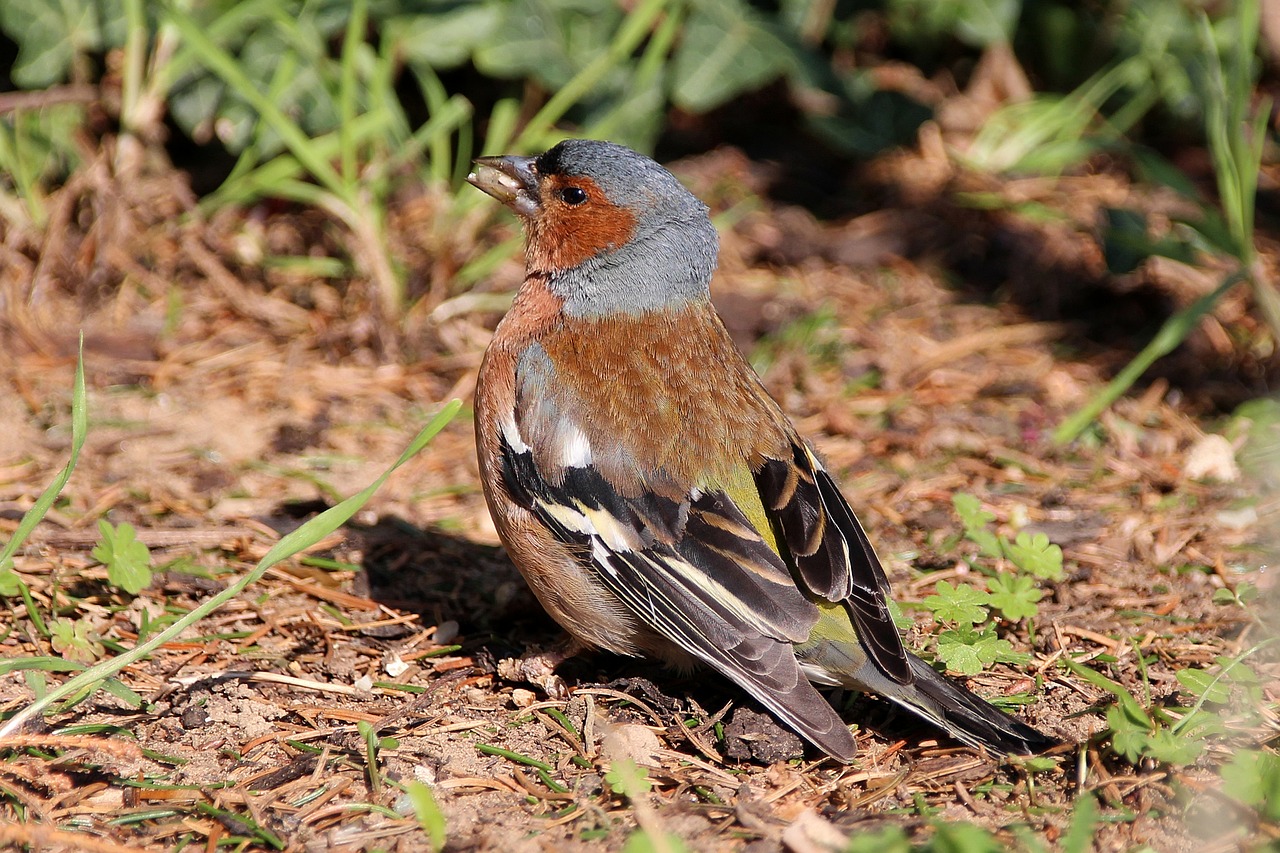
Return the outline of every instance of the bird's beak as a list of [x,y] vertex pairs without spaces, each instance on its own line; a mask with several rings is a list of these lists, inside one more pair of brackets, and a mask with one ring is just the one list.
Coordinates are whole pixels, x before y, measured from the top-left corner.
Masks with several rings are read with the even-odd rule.
[[533,216],[540,207],[540,195],[534,157],[509,156],[480,157],[473,161],[475,167],[467,177],[468,182],[507,205],[518,214],[527,217]]

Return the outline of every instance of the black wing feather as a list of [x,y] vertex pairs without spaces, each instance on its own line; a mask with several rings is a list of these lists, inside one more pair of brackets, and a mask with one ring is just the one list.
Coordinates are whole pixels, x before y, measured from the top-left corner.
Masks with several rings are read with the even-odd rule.
[[[540,475],[531,452],[515,452],[503,436],[501,443],[504,480],[513,499],[530,511],[558,538],[583,555],[583,563],[628,609],[660,635],[731,679],[817,746],[846,761],[856,753],[852,735],[828,702],[814,689],[800,668],[792,644],[806,639],[817,618],[817,608],[796,588],[779,556],[758,536],[741,512],[723,492],[703,493],[681,514],[659,505],[637,506],[621,495],[591,466],[565,468],[561,486]],[[645,546],[639,549],[611,548],[602,536],[573,529],[557,512],[575,508],[585,520],[584,510],[600,511],[638,533]],[[645,522],[655,512],[668,521],[682,515],[688,523],[674,544],[664,541]]]
[[888,605],[890,591],[884,569],[859,522],[829,475],[803,446],[793,444],[793,460],[767,460],[756,474],[756,483],[779,538],[805,586],[816,595],[846,604],[863,648],[884,674],[902,684],[910,684],[915,677]]

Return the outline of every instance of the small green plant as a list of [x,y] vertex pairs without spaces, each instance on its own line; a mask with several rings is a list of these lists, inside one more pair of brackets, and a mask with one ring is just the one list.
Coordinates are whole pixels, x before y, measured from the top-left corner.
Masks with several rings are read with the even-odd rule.
[[1258,749],[1238,751],[1221,770],[1222,792],[1243,804],[1256,809],[1262,818],[1273,823],[1280,823],[1280,757],[1273,752]]
[[604,776],[604,780],[614,794],[625,798],[631,803],[639,830],[629,837],[624,847],[625,853],[687,853],[688,849],[679,837],[663,829],[657,816],[647,799],[654,786],[648,775],[648,770],[640,766],[631,757],[613,761]]
[[953,495],[953,505],[962,523],[965,537],[977,544],[984,556],[1007,559],[1020,570],[1040,579],[1057,581],[1063,579],[1063,560],[1061,548],[1051,543],[1044,533],[1029,534],[1021,531],[1011,540],[992,531],[990,525],[996,517],[984,508],[976,497],[963,493]]
[[978,545],[981,556],[1010,564],[1014,571],[998,570],[977,559],[970,564],[985,576],[985,590],[970,584],[953,584],[947,580],[937,581],[934,593],[921,602],[945,628],[937,636],[938,656],[952,671],[971,676],[998,662],[1026,664],[1029,655],[1015,652],[1010,642],[998,636],[992,610],[1009,622],[1029,620],[1038,615],[1038,603],[1044,595],[1036,580],[1060,580],[1063,576],[1061,549],[1042,534],[1019,533],[1011,539],[990,529],[995,517],[972,495],[957,493],[952,500],[962,524],[965,538]]
[[430,787],[422,782],[414,780],[405,785],[405,791],[421,829],[426,837],[433,853],[443,851],[447,842],[447,826],[445,817]]
[[1240,582],[1234,588],[1226,587],[1215,590],[1212,597],[1213,604],[1222,605],[1234,605],[1242,608],[1247,607],[1258,598],[1258,588],[1253,584],[1246,582]]
[[1175,673],[1179,683],[1195,701],[1190,708],[1144,706],[1123,686],[1090,668],[1066,659],[1065,664],[1074,674],[1115,697],[1116,701],[1106,712],[1108,738],[1113,752],[1132,764],[1146,758],[1173,766],[1191,764],[1203,754],[1211,737],[1226,735],[1236,726],[1228,711],[1242,715],[1246,720],[1256,716],[1262,700],[1261,683],[1257,673],[1243,661],[1256,647],[1236,658],[1220,658],[1216,669],[1208,671],[1185,669]]
[[267,827],[262,826],[253,813],[248,808],[241,811],[225,808],[220,808],[212,804],[200,802],[195,807],[198,812],[214,819],[225,826],[234,827],[233,834],[225,836],[227,843],[242,847],[254,844],[274,850],[284,850],[286,846],[284,841]]
[[[552,96],[519,128],[520,102],[501,98],[489,116],[481,150],[496,153],[547,148],[561,137],[553,127],[566,113],[621,79],[635,82],[661,68],[672,43],[677,14],[653,29],[673,0],[645,0],[631,9],[584,16],[580,10],[541,4],[481,3],[467,9],[389,18],[378,45],[366,43],[365,32],[383,10],[361,1],[352,5],[349,16],[317,15],[303,5],[298,16],[283,14],[280,3],[258,0],[222,10],[211,22],[169,7],[168,17],[182,37],[185,51],[198,58],[197,70],[175,84],[174,109],[180,120],[228,123],[236,132],[228,142],[241,157],[222,187],[202,203],[206,209],[248,204],[262,197],[284,198],[325,211],[350,231],[349,245],[376,285],[387,318],[398,318],[405,305],[404,278],[385,236],[385,211],[405,171],[414,170],[425,185],[457,187],[466,175],[474,150],[471,102],[460,94],[448,95],[437,73],[472,56],[482,71],[496,76],[564,70]],[[649,121],[656,135],[659,100],[640,111],[633,102],[613,103],[610,112],[595,113],[582,131],[598,136],[623,119]],[[396,74],[406,60],[431,117],[414,130],[396,92]],[[480,202],[470,192],[451,202],[453,215],[438,217],[452,227]],[[562,14],[581,24],[569,32],[586,39],[573,50],[557,41]],[[324,40],[342,35],[342,50],[337,60],[326,56]],[[634,52],[651,33],[634,76],[624,73]],[[429,40],[409,41],[425,27],[432,29]],[[205,93],[193,99],[189,88]],[[474,281],[474,269],[461,280]],[[504,243],[502,256],[515,248]]]
[[[245,204],[264,196],[275,196],[310,205],[328,213],[350,230],[350,245],[379,291],[388,317],[398,316],[402,301],[401,282],[388,252],[384,227],[385,202],[392,175],[387,168],[394,158],[385,155],[370,161],[370,145],[378,144],[383,155],[391,154],[384,146],[398,144],[411,153],[421,150],[421,140],[396,133],[399,106],[389,93],[391,56],[375,54],[364,41],[368,2],[355,2],[347,19],[339,61],[313,55],[306,75],[317,97],[299,114],[289,114],[277,100],[287,91],[296,90],[295,76],[301,63],[295,50],[318,46],[306,25],[315,23],[307,15],[291,21],[275,20],[280,8],[259,2],[234,8],[212,23],[203,23],[174,5],[167,8],[167,21],[179,31],[186,47],[199,59],[200,67],[216,75],[240,101],[252,108],[251,137],[230,177],[204,205]],[[255,66],[235,57],[216,35],[230,35],[220,24],[232,17],[241,28],[248,24],[249,37],[280,32],[299,36],[285,45],[269,84],[261,88],[248,71]],[[428,134],[452,127],[466,115],[466,108],[458,105],[445,120],[428,122]],[[307,116],[331,112],[336,126],[324,135],[307,126]],[[244,7],[258,7],[261,18],[248,17]],[[289,153],[274,156],[281,145]]]
[[1024,574],[1001,573],[987,579],[988,591],[988,603],[1010,621],[1017,621],[1038,616],[1038,602],[1044,597],[1044,591],[1037,586],[1034,578]]
[[73,171],[80,165],[80,151],[74,146],[75,132],[85,121],[83,104],[59,104],[36,110],[15,109],[10,115],[0,116],[0,218],[16,228],[30,227],[43,228],[48,220],[47,187]]
[[125,16],[122,2],[96,2],[92,0],[67,0],[54,4],[33,0],[13,0],[0,6],[0,27],[11,33],[21,32],[18,56],[11,75],[17,85],[28,88],[42,88],[67,77],[81,82],[89,76],[93,54],[122,43],[125,30]]
[[1253,668],[1244,663],[1242,657],[1232,658],[1220,656],[1215,659],[1215,665],[1209,669],[1184,669],[1177,672],[1176,677],[1181,687],[1200,702],[1220,706],[1233,705],[1241,711],[1251,713],[1260,707],[1264,699],[1261,678]]
[[615,794],[633,801],[649,793],[652,789],[652,783],[648,776],[648,771],[637,764],[633,759],[625,758],[613,762],[604,776],[604,780]]
[[1064,853],[1086,853],[1094,848],[1094,836],[1100,819],[1097,801],[1093,795],[1084,793],[1075,800],[1072,818],[1066,833],[1061,837],[1061,848]]
[[[1131,387],[1155,361],[1173,351],[1226,293],[1245,281],[1252,288],[1255,304],[1275,339],[1280,340],[1280,294],[1258,267],[1254,238],[1255,195],[1271,109],[1270,99],[1253,100],[1254,61],[1260,26],[1259,0],[1238,0],[1220,41],[1204,12],[1200,13],[1200,53],[1196,64],[1204,112],[1204,129],[1213,163],[1220,209],[1191,195],[1201,210],[1200,220],[1183,224],[1194,231],[1200,247],[1232,261],[1235,269],[1222,279],[1218,287],[1169,317],[1146,347],[1090,402],[1062,423],[1053,433],[1054,441],[1063,445],[1074,440],[1109,406]],[[1187,182],[1179,179],[1170,186],[1183,191]]]
[[990,600],[990,594],[968,585],[955,586],[947,581],[940,581],[935,585],[936,592],[924,600],[925,606],[940,620],[971,625],[986,621],[989,613],[986,606]]
[[[47,193],[85,162],[85,128],[92,104],[119,112],[119,143],[114,150],[113,164],[117,178],[129,178],[141,162],[140,142],[160,138],[166,92],[162,73],[144,73],[162,68],[173,51],[172,33],[155,27],[155,10],[143,0],[72,0],[51,4],[36,0],[16,0],[0,5],[0,26],[20,47],[10,75],[19,87],[41,93],[28,107],[20,99],[11,112],[0,117],[0,217],[19,228],[29,226],[41,231],[48,223]],[[119,101],[102,97],[96,78],[100,58],[119,48]],[[55,86],[62,80],[73,84],[64,91]]]
[[50,644],[55,651],[67,660],[83,663],[91,663],[101,658],[105,652],[105,648],[101,641],[101,637],[92,628],[86,619],[56,618],[49,623],[50,634]]
[[362,720],[357,722],[357,731],[364,743],[366,770],[371,794],[376,797],[381,791],[383,784],[383,776],[379,763],[379,753],[385,749],[396,749],[399,745],[398,740],[392,737],[380,737],[373,725],[366,721]]
[[91,552],[93,557],[107,567],[109,583],[132,595],[136,595],[151,584],[152,578],[149,548],[142,542],[137,540],[135,527],[125,521],[115,528],[105,520],[99,520],[98,525],[102,540]]
[[941,632],[937,636],[938,656],[950,670],[965,675],[975,675],[998,662],[1024,665],[1030,661],[1029,654],[1014,652],[1011,642],[997,636],[995,624],[988,624],[980,630],[970,623],[960,623]]
[[1012,542],[1002,538],[1001,543],[1005,556],[1019,569],[1039,579],[1058,581],[1063,579],[1063,556],[1060,546],[1050,542],[1047,534],[1018,532]]
[[1043,94],[1002,108],[987,121],[967,151],[964,159],[970,167],[987,172],[1058,174],[1069,167],[1083,162],[1120,138],[1122,133],[1154,103],[1147,100],[1132,102],[1126,116],[1100,121],[1101,108],[1127,86],[1137,69],[1145,65],[1137,58],[1130,58],[1109,69],[1099,72],[1075,90],[1065,95]]

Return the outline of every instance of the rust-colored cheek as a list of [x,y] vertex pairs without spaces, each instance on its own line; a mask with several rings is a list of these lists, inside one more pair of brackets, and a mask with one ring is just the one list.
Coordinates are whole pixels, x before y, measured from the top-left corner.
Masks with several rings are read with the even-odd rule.
[[[555,272],[571,269],[596,256],[613,251],[627,243],[635,233],[636,217],[631,211],[612,203],[594,181],[580,177],[549,176],[542,184],[542,214],[528,224],[527,262],[531,271]],[[569,205],[559,197],[560,190],[569,186],[578,187],[587,193],[587,201],[578,205]]]

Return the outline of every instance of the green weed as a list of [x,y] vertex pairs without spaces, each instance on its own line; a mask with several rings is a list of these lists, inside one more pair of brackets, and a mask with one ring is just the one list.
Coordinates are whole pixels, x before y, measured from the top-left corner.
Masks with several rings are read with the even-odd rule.
[[[927,596],[921,603],[945,628],[937,634],[938,656],[951,671],[974,676],[998,661],[1022,666],[1030,660],[1028,655],[1014,651],[1012,644],[999,636],[992,610],[1010,623],[1033,619],[1039,612],[1038,603],[1045,595],[1037,580],[1062,580],[1062,551],[1043,534],[1017,533],[1013,540],[990,529],[994,516],[973,496],[958,492],[952,499],[964,530],[964,537],[978,546],[981,557],[997,560],[996,567],[978,559],[970,562],[984,576],[985,589],[969,584],[953,584],[945,580],[936,582],[934,594]],[[996,568],[1006,564],[1012,571]]]
[[688,849],[678,836],[662,829],[647,799],[653,787],[647,770],[628,757],[612,762],[604,777],[605,782],[613,793],[626,799],[631,803],[639,829],[628,838],[624,848],[625,853],[687,853]]
[[109,583],[134,596],[150,585],[152,578],[149,550],[145,544],[137,540],[135,527],[126,522],[114,527],[106,520],[99,520],[98,526],[102,541],[92,551],[92,556],[107,567]]
[[439,853],[444,849],[447,842],[447,829],[446,820],[430,788],[422,782],[412,781],[406,785],[406,793],[413,811],[433,853]]
[[1258,750],[1241,750],[1234,755],[1221,771],[1223,793],[1244,805],[1258,810],[1259,815],[1271,823],[1280,823],[1280,757],[1273,752]]
[[1064,664],[1073,674],[1112,695],[1117,701],[1106,710],[1107,730],[1104,736],[1115,754],[1133,765],[1146,758],[1170,766],[1188,765],[1199,759],[1213,739],[1227,736],[1257,722],[1263,700],[1260,677],[1244,660],[1262,648],[1257,646],[1234,658],[1219,658],[1213,670],[1181,669],[1175,676],[1185,692],[1195,700],[1189,708],[1151,705],[1149,694],[1145,706],[1121,685],[1098,672],[1074,661],[1065,660]]
[[365,768],[371,795],[376,797],[381,793],[384,779],[379,763],[380,752],[385,749],[390,750],[398,748],[399,744],[397,739],[390,737],[380,737],[373,725],[366,721],[362,720],[357,722],[357,731],[364,745]]

